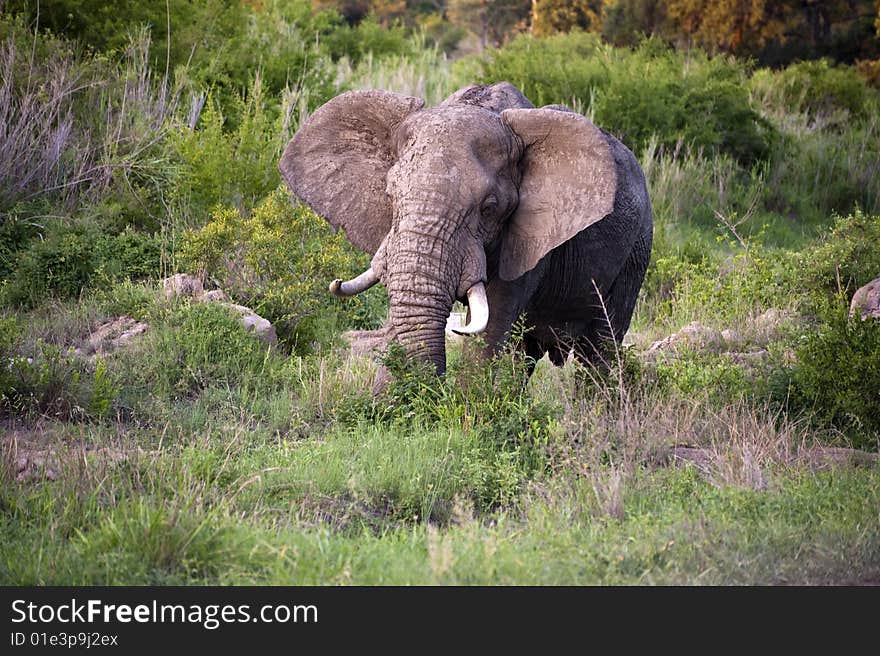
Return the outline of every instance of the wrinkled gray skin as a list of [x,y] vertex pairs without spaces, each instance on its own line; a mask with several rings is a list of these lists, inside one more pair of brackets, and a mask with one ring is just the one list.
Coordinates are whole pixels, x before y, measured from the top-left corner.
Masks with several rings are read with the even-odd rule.
[[307,120],[288,145],[279,166],[292,191],[362,249],[373,254],[372,267],[389,293],[390,311],[382,339],[402,342],[413,357],[431,361],[439,374],[446,368],[444,328],[455,299],[465,302],[469,287],[484,281],[490,311],[485,337],[490,352],[501,344],[522,312],[531,328],[522,345],[537,360],[547,351],[552,361],[561,365],[571,347],[584,362],[596,356],[593,346],[611,337],[620,342],[628,328],[650,255],[652,239],[652,212],[643,174],[629,148],[579,115],[559,105],[537,109],[512,84],[501,83],[488,87],[471,86],[456,92],[436,108],[424,109],[422,100],[383,91],[347,92],[328,102]]

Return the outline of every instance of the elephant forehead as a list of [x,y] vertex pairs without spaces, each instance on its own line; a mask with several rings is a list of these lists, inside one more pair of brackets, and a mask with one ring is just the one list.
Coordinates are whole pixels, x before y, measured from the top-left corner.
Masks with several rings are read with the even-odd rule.
[[443,163],[447,168],[461,167],[462,171],[470,171],[475,163],[494,173],[514,165],[522,154],[520,141],[500,119],[498,115],[479,107],[463,106],[447,106],[418,112],[407,119],[405,127],[406,136],[401,146],[400,159],[412,161],[417,165],[440,167]]
[[512,134],[501,121],[499,115],[479,107],[465,106],[443,106],[418,112],[410,116],[406,122],[406,128],[410,143],[420,142],[431,144],[438,148],[451,149],[471,147],[475,144],[489,148],[507,147],[512,140]]

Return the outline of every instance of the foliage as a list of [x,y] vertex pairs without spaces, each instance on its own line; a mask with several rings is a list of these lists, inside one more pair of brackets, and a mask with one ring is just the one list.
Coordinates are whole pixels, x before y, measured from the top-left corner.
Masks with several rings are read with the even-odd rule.
[[572,2],[561,0],[535,0],[532,4],[531,27],[531,33],[538,37],[547,36],[556,33],[567,33],[576,29],[587,31],[596,31],[601,24],[603,8],[603,2],[596,0],[576,0]]
[[179,255],[179,265],[184,269],[204,273],[212,282],[274,323],[280,336],[298,351],[309,351],[314,340],[319,338],[326,322],[338,321],[358,325],[358,320],[372,323],[376,318],[367,294],[342,302],[327,293],[327,282],[339,277],[351,277],[367,266],[364,258],[350,246],[342,233],[334,233],[327,223],[304,205],[293,205],[286,190],[280,188],[264,199],[249,217],[232,208],[219,209],[212,214],[211,221],[201,229],[185,234]]
[[641,153],[653,137],[663,147],[672,150],[680,142],[708,150],[725,152],[742,161],[748,162],[766,157],[774,136],[772,128],[750,105],[744,83],[747,78],[744,67],[734,61],[691,53],[686,64],[683,55],[667,49],[657,41],[647,40],[634,52],[604,48],[593,35],[573,33],[539,40],[532,37],[521,37],[483,63],[482,81],[508,80],[520,88],[538,106],[555,103],[572,104],[581,109],[597,123],[612,132],[637,153]]
[[877,113],[879,95],[867,85],[865,80],[855,69],[834,64],[826,59],[809,61],[793,64],[780,71],[765,69],[755,72],[749,84],[758,94],[775,96],[774,102],[784,106],[788,111],[803,112],[814,120],[821,119],[834,121],[838,123],[867,117],[871,112]]
[[777,385],[781,398],[791,410],[807,412],[820,422],[844,430],[853,446],[876,450],[880,444],[880,393],[876,384],[880,377],[880,321],[849,316],[846,298],[839,298],[821,304],[817,325],[811,325],[795,337],[795,363],[778,374]]
[[831,54],[848,62],[876,51],[877,41],[871,33],[870,22],[872,0],[838,0],[815,3],[786,0],[774,2],[756,2],[752,0],[673,0],[668,3],[667,11],[672,32],[681,41],[690,40],[711,51],[719,50],[745,56],[756,55],[774,64],[799,58],[808,59]]
[[209,94],[197,127],[182,126],[169,134],[168,147],[180,167],[170,194],[181,216],[177,219],[181,224],[196,227],[204,225],[209,211],[218,205],[231,205],[243,211],[250,209],[279,183],[277,163],[290,133],[286,112],[274,120],[266,107],[261,78],[256,76],[245,98],[234,97],[231,103],[240,120],[234,129],[228,129],[216,98]]
[[833,226],[821,239],[801,252],[796,258],[798,269],[797,280],[802,291],[821,295],[825,299],[830,299],[841,293],[851,296],[853,292],[876,277],[880,271],[880,249],[876,248],[880,240],[880,215],[869,216],[859,209],[849,215],[835,217]]
[[480,52],[488,45],[500,46],[513,35],[523,30],[528,17],[529,4],[520,0],[447,0],[446,13],[449,21],[455,26],[471,32],[478,38]]
[[15,263],[3,292],[3,302],[9,305],[31,307],[49,297],[64,299],[76,297],[91,286],[99,285],[116,280],[154,278],[159,275],[162,245],[158,236],[129,229],[115,235],[100,232],[94,224],[81,221],[68,225],[60,224],[51,226],[45,235],[30,239],[26,247],[20,249],[15,258]]
[[270,357],[263,342],[256,336],[246,331],[234,311],[215,303],[192,303],[173,308],[161,322],[150,330],[139,352],[135,351],[126,356],[129,375],[138,392],[143,393],[148,390],[162,399],[184,398],[213,385],[239,384],[262,373],[266,359]]
[[474,447],[466,456],[460,475],[477,510],[485,512],[514,500],[521,491],[523,483],[547,465],[547,445],[552,435],[556,414],[555,408],[530,396],[526,386],[526,363],[516,350],[519,333],[512,345],[489,362],[482,362],[465,353],[450,368],[448,380],[438,380],[429,367],[406,358],[406,350],[398,344],[391,344],[382,361],[390,376],[388,388],[381,397],[370,399],[354,397],[346,400],[340,409],[343,420],[353,425],[366,421],[372,424],[403,426],[420,431],[440,426],[469,431],[473,435]]

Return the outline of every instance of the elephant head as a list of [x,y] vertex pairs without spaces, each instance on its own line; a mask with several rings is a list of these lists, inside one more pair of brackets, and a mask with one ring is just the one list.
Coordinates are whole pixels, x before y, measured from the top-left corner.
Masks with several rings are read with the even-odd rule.
[[486,285],[494,279],[515,281],[529,272],[551,251],[613,211],[617,186],[617,167],[606,135],[584,117],[558,107],[537,109],[512,85],[503,83],[487,87],[467,87],[434,108],[426,108],[420,99],[379,90],[346,92],[322,106],[304,122],[285,150],[279,168],[292,191],[334,226],[342,229],[353,244],[373,256],[370,268],[352,281],[333,281],[331,292],[346,297],[382,281],[390,297],[387,338],[404,344],[411,355],[431,362],[441,374],[446,366],[444,329],[455,299],[468,303],[471,321],[461,332],[480,333],[491,320],[493,311],[487,300]]

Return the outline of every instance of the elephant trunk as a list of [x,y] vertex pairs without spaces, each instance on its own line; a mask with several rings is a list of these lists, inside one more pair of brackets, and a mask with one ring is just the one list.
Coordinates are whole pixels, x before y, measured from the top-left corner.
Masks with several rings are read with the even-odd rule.
[[390,304],[388,323],[390,330],[389,336],[405,346],[410,356],[433,364],[436,373],[442,374],[446,371],[445,328],[460,284],[462,264],[454,246],[426,230],[424,222],[415,225],[420,229],[408,229],[403,225],[399,226],[394,237],[394,243],[388,245],[387,272],[383,280],[388,291]]

